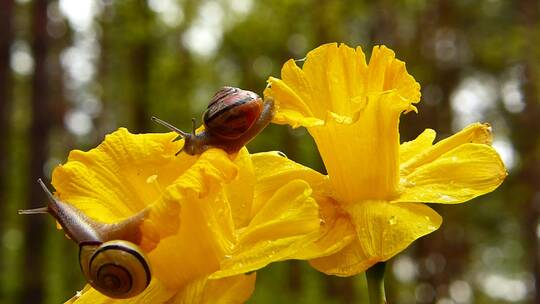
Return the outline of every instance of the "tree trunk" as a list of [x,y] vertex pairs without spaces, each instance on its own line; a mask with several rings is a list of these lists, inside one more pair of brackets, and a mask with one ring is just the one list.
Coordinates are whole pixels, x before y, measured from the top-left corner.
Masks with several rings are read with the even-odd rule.
[[[7,160],[8,154],[8,142],[7,137],[9,133],[9,117],[12,94],[11,85],[12,87],[12,80],[9,62],[10,56],[10,47],[13,39],[12,26],[12,11],[14,4],[13,0],[0,1],[0,208],[5,203]],[[0,211],[0,216],[4,213]],[[4,260],[0,256],[0,261]],[[1,218],[0,223],[2,222]]]
[[532,296],[531,303],[540,303],[540,246],[537,234],[537,226],[539,222],[540,203],[537,190],[540,189],[540,158],[538,152],[540,137],[538,131],[540,127],[540,98],[537,85],[540,80],[538,72],[538,59],[534,52],[538,42],[536,30],[539,24],[540,8],[538,1],[534,0],[521,0],[519,4],[519,14],[520,20],[526,30],[526,39],[528,43],[524,45],[522,52],[523,56],[523,79],[522,90],[526,106],[520,117],[514,125],[513,136],[516,140],[515,145],[522,158],[521,171],[515,174],[520,177],[513,181],[519,184],[525,184],[527,188],[523,209],[522,229],[527,246],[526,252],[529,252],[529,267],[534,278],[534,289]]
[[[41,190],[36,183],[37,179],[43,175],[43,167],[47,159],[49,126],[49,103],[48,96],[49,90],[47,81],[48,77],[47,69],[48,37],[46,30],[48,0],[36,0],[33,4],[33,20],[32,31],[33,35],[32,50],[35,67],[32,82],[31,110],[32,114],[29,133],[29,141],[28,145],[30,153],[29,166],[28,197],[27,208],[43,207],[45,197]],[[44,217],[25,217],[26,223],[24,228],[25,242],[25,251],[23,271],[23,288],[20,303],[42,303],[44,299],[44,264],[42,260],[44,249]]]
[[[0,238],[2,238],[4,231],[5,213],[4,211],[7,198],[8,161],[9,155],[8,141],[10,130],[10,125],[9,121],[12,95],[12,77],[9,63],[10,55],[10,47],[13,39],[12,20],[12,13],[14,5],[14,0],[5,0],[0,2]],[[5,260],[3,256],[3,249],[0,249],[0,269],[4,269]],[[3,302],[3,296],[0,296],[0,302]]]

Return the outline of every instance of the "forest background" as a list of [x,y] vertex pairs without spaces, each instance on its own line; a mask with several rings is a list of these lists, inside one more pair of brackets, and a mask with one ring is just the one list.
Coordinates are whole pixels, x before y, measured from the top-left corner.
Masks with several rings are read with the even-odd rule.
[[[69,150],[94,148],[106,134],[124,126],[133,132],[164,132],[163,128],[150,121],[152,114],[189,131],[192,117],[200,117],[212,95],[225,84],[262,93],[269,75],[279,76],[281,65],[289,58],[302,59],[308,51],[325,42],[344,42],[351,46],[361,45],[368,55],[373,45],[384,44],[393,49],[423,88],[419,114],[404,115],[401,126],[402,141],[410,140],[426,128],[436,129],[440,140],[475,120],[493,124],[494,142],[510,173],[504,184],[493,193],[459,206],[434,206],[445,219],[439,231],[425,237],[392,260],[387,271],[387,295],[390,303],[540,303],[540,212],[540,22],[540,5],[538,0],[404,0],[400,1],[268,0],[0,0],[0,303],[61,303],[84,286],[78,263],[76,246],[56,230],[51,217],[19,217],[16,210],[44,205],[45,197],[35,180],[40,176],[49,180],[52,169],[66,160]],[[272,265],[258,272],[256,291],[249,303],[367,303],[364,275],[348,278],[328,277],[310,268],[306,262],[292,261]],[[314,143],[304,130],[272,125],[248,146],[251,152],[281,150],[293,160],[325,172]]]

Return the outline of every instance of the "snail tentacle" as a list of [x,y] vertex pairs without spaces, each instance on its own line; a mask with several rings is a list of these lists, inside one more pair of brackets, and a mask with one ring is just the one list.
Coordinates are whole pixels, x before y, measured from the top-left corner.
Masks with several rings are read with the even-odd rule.
[[173,125],[165,121],[154,116],[153,117],[152,115],[151,120],[160,124],[166,127],[172,131],[177,133],[184,138],[188,137],[190,134],[183,131],[179,129]]

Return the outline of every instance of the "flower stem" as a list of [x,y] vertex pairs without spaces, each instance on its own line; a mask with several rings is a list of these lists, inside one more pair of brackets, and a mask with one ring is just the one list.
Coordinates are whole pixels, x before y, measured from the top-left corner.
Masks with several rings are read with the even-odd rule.
[[384,276],[386,263],[382,262],[378,263],[371,267],[366,271],[366,275],[368,288],[370,304],[387,304],[386,300],[384,286]]

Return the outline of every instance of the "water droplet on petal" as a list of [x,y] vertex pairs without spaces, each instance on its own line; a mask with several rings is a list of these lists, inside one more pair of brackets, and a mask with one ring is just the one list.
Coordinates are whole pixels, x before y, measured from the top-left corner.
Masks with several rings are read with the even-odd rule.
[[152,183],[156,182],[158,176],[154,174],[154,175],[149,176],[146,181],[148,184],[152,184]]
[[391,225],[395,225],[397,223],[397,219],[396,216],[391,216],[388,220],[389,224]]
[[447,202],[451,202],[455,200],[453,197],[446,195],[442,194],[444,195],[440,195],[439,198],[442,201]]

